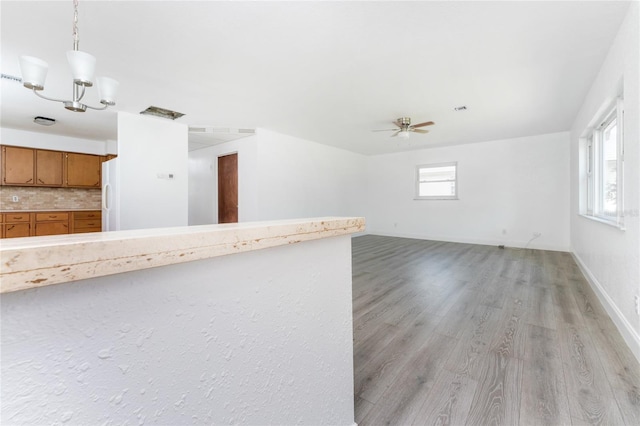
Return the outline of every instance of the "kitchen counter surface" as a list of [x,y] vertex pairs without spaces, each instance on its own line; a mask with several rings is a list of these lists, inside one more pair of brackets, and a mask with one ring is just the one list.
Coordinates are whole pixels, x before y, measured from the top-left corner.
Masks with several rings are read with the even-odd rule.
[[364,231],[365,219],[357,217],[329,217],[321,218],[301,219],[152,229],[5,239],[0,246],[0,293],[4,293],[95,277],[221,256],[324,238],[355,233]]
[[62,212],[69,211],[67,212],[84,211],[100,211],[102,208],[84,209],[75,209],[70,208],[66,209],[0,209],[0,214],[9,213],[28,213],[33,212],[37,213],[38,212],[58,212],[56,211]]

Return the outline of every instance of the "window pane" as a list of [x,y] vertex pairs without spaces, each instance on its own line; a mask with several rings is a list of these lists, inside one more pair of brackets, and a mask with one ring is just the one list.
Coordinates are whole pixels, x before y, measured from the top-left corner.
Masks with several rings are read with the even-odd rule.
[[455,164],[450,166],[443,166],[423,168],[419,169],[419,178],[420,182],[428,182],[448,180],[455,180]]
[[604,215],[613,216],[617,216],[617,139],[616,141],[617,131],[616,120],[613,120],[604,130],[602,134],[602,151],[603,155],[602,160],[602,186],[601,190],[602,196],[602,207]]
[[419,185],[419,196],[423,197],[426,196],[455,196],[455,182],[421,182]]

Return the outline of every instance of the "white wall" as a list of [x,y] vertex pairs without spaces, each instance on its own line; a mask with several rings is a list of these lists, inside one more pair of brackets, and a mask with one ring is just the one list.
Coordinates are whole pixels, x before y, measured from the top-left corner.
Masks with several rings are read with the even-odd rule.
[[104,155],[110,152],[107,148],[108,143],[104,141],[83,139],[38,132],[34,132],[8,128],[0,128],[0,140],[3,145],[21,146],[26,147],[71,152],[75,152],[99,155]]
[[[122,230],[178,226],[186,226],[188,222],[188,130],[187,125],[164,119],[122,112],[118,112],[118,144],[119,186],[120,225]],[[170,174],[175,175],[172,180],[159,178],[158,174]]]
[[[571,129],[571,245],[574,253],[596,292],[638,359],[640,360],[640,317],[635,311],[634,296],[640,295],[640,220],[638,212],[640,208],[640,56],[639,3],[633,2],[603,65]],[[625,149],[624,172],[624,189],[625,231],[579,216],[578,204],[579,200],[578,157],[580,137],[602,106],[608,103],[619,94],[621,83],[623,88],[624,108],[624,139]]]
[[258,136],[258,170],[259,190],[258,195],[259,215],[261,220],[314,217],[321,216],[364,216],[366,195],[366,157],[352,152],[273,132],[260,129]]
[[[569,250],[568,218],[569,178],[568,173],[569,133],[557,133],[546,135],[405,152],[370,157],[368,162],[369,206],[366,214],[369,233],[449,241],[522,247],[538,232],[543,235],[529,243],[528,247],[558,250]],[[414,200],[416,172],[414,168],[418,165],[458,161],[458,200]]]
[[1,295],[1,410],[4,424],[38,425],[47,424],[91,425],[114,424],[158,424],[345,425],[354,425],[351,266],[350,236],[343,236],[92,279]]
[[189,153],[190,174],[189,191],[189,225],[217,223],[217,156],[237,152],[239,165],[239,221],[249,221],[327,216],[364,216],[366,189],[366,156],[263,129],[257,129],[256,135]]

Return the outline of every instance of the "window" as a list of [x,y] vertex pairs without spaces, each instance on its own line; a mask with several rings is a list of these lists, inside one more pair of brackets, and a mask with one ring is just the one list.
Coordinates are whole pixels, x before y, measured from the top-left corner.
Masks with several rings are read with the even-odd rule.
[[417,166],[416,191],[416,199],[457,199],[457,163],[448,163]]
[[584,157],[586,161],[586,183],[582,186],[584,202],[583,214],[590,217],[615,225],[622,228],[623,224],[623,202],[622,198],[623,156],[622,120],[623,116],[622,101],[618,100],[614,106],[606,111],[596,122],[596,126],[587,132]]

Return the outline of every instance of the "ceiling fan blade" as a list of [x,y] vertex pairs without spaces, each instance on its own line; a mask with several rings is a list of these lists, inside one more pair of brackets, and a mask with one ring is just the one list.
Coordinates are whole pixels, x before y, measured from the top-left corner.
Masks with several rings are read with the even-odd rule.
[[419,129],[412,129],[411,131],[413,132],[420,133],[424,134],[429,132],[429,130]]
[[396,137],[401,131],[402,130],[397,130],[394,134],[389,137]]
[[375,130],[370,130],[373,132],[390,131],[396,131],[399,129],[379,129]]
[[435,123],[431,121],[427,121],[429,122],[425,122],[414,125],[412,125],[409,127],[415,128],[427,126],[434,125]]

